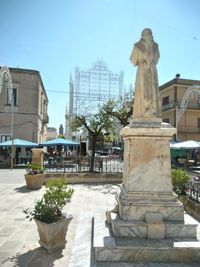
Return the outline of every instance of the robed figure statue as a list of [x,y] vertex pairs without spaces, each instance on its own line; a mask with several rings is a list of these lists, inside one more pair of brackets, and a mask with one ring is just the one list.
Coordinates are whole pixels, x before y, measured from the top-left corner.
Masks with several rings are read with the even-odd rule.
[[130,58],[131,62],[136,66],[138,66],[136,77],[135,90],[134,105],[134,109],[133,118],[161,118],[161,109],[159,93],[158,80],[156,66],[158,62],[159,58],[159,53],[158,44],[154,42],[151,29],[145,28],[142,33],[141,40],[135,44]]

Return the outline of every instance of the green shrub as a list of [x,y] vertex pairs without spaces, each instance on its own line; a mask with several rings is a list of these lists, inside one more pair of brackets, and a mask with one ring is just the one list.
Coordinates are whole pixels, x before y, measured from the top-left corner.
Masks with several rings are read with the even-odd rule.
[[173,169],[171,173],[172,175],[172,180],[173,190],[178,196],[181,195],[185,195],[186,193],[187,186],[189,182],[189,176],[186,171],[185,171],[181,169]]
[[50,223],[58,221],[61,217],[63,208],[70,200],[74,191],[73,189],[68,189],[66,183],[64,179],[56,179],[54,180],[50,180],[48,181],[46,186],[46,190],[41,200],[38,200],[35,204],[34,208],[32,211],[28,209],[24,210],[25,215],[26,213],[26,218],[29,218],[30,220],[34,219],[34,218],[38,220],[46,223]]
[[40,174],[44,172],[46,170],[39,164],[35,163],[31,163],[27,165],[27,170],[26,168],[27,174],[35,175],[33,174]]

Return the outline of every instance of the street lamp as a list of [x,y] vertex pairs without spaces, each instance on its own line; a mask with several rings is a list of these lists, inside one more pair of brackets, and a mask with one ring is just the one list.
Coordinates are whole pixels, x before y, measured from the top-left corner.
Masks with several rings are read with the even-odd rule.
[[12,79],[9,68],[6,66],[2,66],[0,70],[0,94],[1,92],[5,81],[5,79],[7,83],[8,81],[8,94],[9,100],[11,107],[11,138],[12,142],[11,153],[11,171],[13,168],[14,150],[14,146],[13,131],[13,125],[14,107],[14,103],[13,90]]
[[11,170],[13,170],[14,154],[14,145],[13,130],[13,126],[14,110],[14,103],[13,88],[11,88],[13,87],[9,88],[9,99],[11,106],[11,138],[12,142],[11,149]]

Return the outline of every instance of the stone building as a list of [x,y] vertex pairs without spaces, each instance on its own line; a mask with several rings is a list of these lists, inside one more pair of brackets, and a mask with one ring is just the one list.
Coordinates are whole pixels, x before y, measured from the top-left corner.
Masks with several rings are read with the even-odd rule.
[[47,127],[47,138],[46,139],[47,141],[50,140],[57,138],[58,134],[57,133],[57,129],[54,127]]
[[[200,86],[200,80],[183,79],[177,74],[175,78],[168,82],[160,86],[160,94],[162,109],[162,115],[163,121],[167,122],[176,127],[177,127],[177,133],[176,140],[182,141],[189,140],[193,140],[200,141],[200,89],[191,88]],[[182,108],[180,107],[182,102]]]
[[62,124],[60,124],[59,129],[59,135],[64,135],[64,129]]
[[9,97],[9,93],[8,82],[4,78],[4,83],[0,97],[0,142],[8,140],[11,138],[12,118],[13,113],[13,138],[18,138],[27,140],[38,143],[42,142],[46,140],[46,136],[48,119],[47,109],[48,105],[48,100],[47,96],[39,71],[26,69],[14,68],[9,68],[11,75],[12,79],[13,93],[13,110],[11,104]]

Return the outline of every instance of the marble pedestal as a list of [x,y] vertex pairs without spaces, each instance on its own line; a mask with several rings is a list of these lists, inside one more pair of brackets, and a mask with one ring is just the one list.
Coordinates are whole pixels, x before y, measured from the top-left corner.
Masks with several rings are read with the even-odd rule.
[[[184,212],[183,205],[177,199],[173,192],[171,177],[171,165],[170,148],[169,143],[176,131],[173,127],[156,119],[156,121],[140,120],[133,121],[130,125],[122,129],[121,133],[124,139],[124,163],[123,182],[120,191],[116,196],[117,204],[114,210],[106,213],[110,231],[106,234],[100,235],[98,231],[94,230],[94,238],[95,256],[96,262],[187,262],[200,261],[199,242],[195,242],[195,246],[191,248],[191,242],[187,243],[184,248],[184,240],[197,241],[197,224],[186,224],[184,221]],[[175,244],[178,240],[181,244],[177,249]],[[101,228],[95,225],[94,229]],[[160,247],[154,245],[160,243]],[[107,229],[103,225],[102,229]]]
[[169,143],[172,137],[176,132],[176,129],[165,123],[159,124],[158,121],[150,127],[150,123],[148,121],[148,127],[144,127],[146,122],[141,123],[141,127],[139,127],[139,122],[137,121],[130,126],[123,128],[121,132],[124,139],[125,148],[124,149],[124,164],[123,183],[120,192],[116,197],[118,205],[118,211],[117,215],[113,220],[112,215],[110,218],[113,235],[119,237],[138,237],[154,239],[162,239],[170,237],[175,230],[177,231],[176,235],[180,237],[194,237],[195,233],[195,229],[184,225],[184,214],[183,205],[177,199],[172,190],[170,150]]

